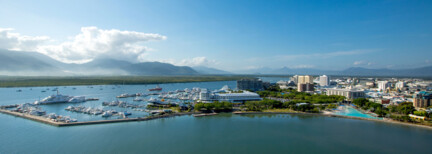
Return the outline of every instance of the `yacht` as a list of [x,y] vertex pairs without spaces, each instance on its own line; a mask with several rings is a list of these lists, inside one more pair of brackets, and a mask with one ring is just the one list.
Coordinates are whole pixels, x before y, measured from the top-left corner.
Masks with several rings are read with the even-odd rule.
[[85,101],[85,97],[83,96],[76,97],[72,96],[64,95],[58,93],[58,90],[56,95],[52,95],[45,98],[41,100],[33,102],[35,103],[33,104],[45,104],[62,103],[68,103],[66,102],[75,103],[83,102]]
[[160,88],[158,84],[155,88],[148,89],[148,91],[161,91],[162,90],[161,86]]
[[84,96],[79,96],[77,97],[73,97],[68,100],[68,102],[73,103],[79,103],[87,101],[86,100]]
[[106,111],[102,114],[102,117],[109,117],[113,115],[109,112],[107,111]]
[[125,93],[123,94],[122,94],[118,96],[115,97],[120,98],[124,98],[131,97],[135,97],[138,95],[136,94],[129,94]]
[[45,104],[60,103],[64,103],[68,102],[71,98],[70,96],[58,94],[56,95],[52,95],[45,98],[39,101],[35,101],[34,105],[35,104]]

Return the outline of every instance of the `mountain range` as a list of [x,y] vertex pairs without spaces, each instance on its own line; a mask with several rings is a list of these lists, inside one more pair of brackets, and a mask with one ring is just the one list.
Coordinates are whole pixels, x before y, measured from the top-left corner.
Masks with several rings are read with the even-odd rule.
[[358,67],[352,67],[342,70],[338,71],[330,70],[324,70],[309,68],[292,68],[284,67],[279,69],[263,68],[256,69],[252,70],[248,70],[250,74],[263,74],[286,75],[292,75],[296,74],[303,75],[301,74],[308,75],[324,75],[322,74],[331,75],[336,75],[359,76],[393,76],[402,77],[406,76],[407,77],[432,77],[432,66],[428,66],[424,67],[415,68],[407,69],[389,69],[385,68],[381,69],[374,69]]
[[[171,64],[158,62],[145,62],[135,63],[127,61],[111,59],[95,59],[90,62],[82,64],[70,64],[61,62],[51,58],[48,56],[35,52],[13,51],[0,49],[0,75],[21,75],[25,76],[29,75],[38,76],[53,76],[76,75],[185,75],[220,74],[233,74],[233,73],[213,68],[201,66],[194,67],[182,66],[176,66]],[[241,74],[263,74],[286,75],[300,74],[319,75],[323,74],[332,75],[366,76],[396,76],[419,77],[432,77],[432,66],[428,66],[426,67],[408,69],[373,69],[357,67],[353,67],[338,71],[323,70],[310,68],[297,68],[297,69],[285,67],[277,69],[265,68],[254,69],[245,71]]]
[[40,53],[19,51],[0,50],[0,75],[24,75],[45,76],[78,75],[183,75],[214,74],[221,74],[223,71],[217,69],[204,67],[198,67],[197,70],[187,66],[176,66],[171,64],[158,62],[147,62],[135,63],[121,60],[109,59],[95,59],[90,62],[82,64],[69,64],[60,62]]

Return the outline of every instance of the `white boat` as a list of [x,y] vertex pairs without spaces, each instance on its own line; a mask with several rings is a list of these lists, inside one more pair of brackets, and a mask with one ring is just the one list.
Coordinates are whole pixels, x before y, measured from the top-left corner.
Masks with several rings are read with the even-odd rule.
[[68,100],[68,102],[73,103],[79,103],[87,101],[86,100],[84,96],[80,96],[76,97],[72,97],[72,98]]
[[150,98],[148,101],[148,103],[157,104],[165,104],[163,102],[154,98]]
[[102,114],[102,117],[109,117],[113,115],[109,112],[107,111],[106,111]]
[[64,103],[68,102],[71,98],[71,96],[58,94],[56,95],[52,95],[45,98],[39,101],[35,101],[34,105],[35,104],[47,104],[60,103]]
[[134,101],[144,101],[146,99],[143,98],[137,97],[132,100]]
[[35,101],[34,104],[45,104],[62,103],[69,103],[67,102],[74,103],[83,102],[85,101],[85,97],[83,96],[77,97],[65,95],[59,94],[57,90],[57,94],[56,95],[52,95],[45,98],[39,101]]

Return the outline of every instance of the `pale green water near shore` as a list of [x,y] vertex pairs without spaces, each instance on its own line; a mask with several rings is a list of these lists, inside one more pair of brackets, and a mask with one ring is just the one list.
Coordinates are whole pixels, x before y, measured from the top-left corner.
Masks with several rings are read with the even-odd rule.
[[381,118],[375,117],[371,115],[363,113],[357,110],[350,106],[343,105],[343,106],[338,107],[340,108],[339,111],[334,112],[334,114],[338,115],[349,116],[365,118],[376,119],[383,119]]

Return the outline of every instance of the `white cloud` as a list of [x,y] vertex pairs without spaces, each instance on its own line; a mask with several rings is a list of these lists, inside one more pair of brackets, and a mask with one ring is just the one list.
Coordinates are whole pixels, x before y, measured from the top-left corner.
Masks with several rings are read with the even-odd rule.
[[198,66],[213,66],[218,64],[218,62],[214,60],[210,60],[205,57],[195,57],[193,58],[179,60],[171,59],[158,60],[161,62],[168,63],[175,65],[182,66],[189,66],[193,67]]
[[40,46],[37,51],[64,62],[76,62],[78,63],[88,61],[98,57],[106,57],[125,60],[131,60],[135,61],[145,56],[146,52],[151,49],[139,43],[155,40],[165,40],[166,37],[159,34],[146,33],[131,31],[122,31],[114,29],[108,30],[99,29],[96,27],[83,27],[80,34],[76,35],[71,41],[67,41],[57,45],[50,45]]
[[51,39],[47,36],[34,36],[36,37],[23,35],[16,33],[11,32],[15,29],[9,28],[0,28],[0,48],[5,49],[13,50],[28,51],[35,50],[37,46],[47,42]]
[[352,64],[355,65],[362,65],[366,63],[363,61],[356,61]]
[[46,36],[38,36],[34,37],[30,36],[25,36],[18,33],[11,33],[12,29],[0,29],[0,48],[3,48],[13,50],[23,50],[36,51],[63,62],[68,62],[79,63],[86,62],[98,57],[102,58],[106,57],[125,60],[136,61],[143,59],[147,53],[146,52],[152,50],[141,43],[156,40],[164,40],[168,37],[158,34],[137,32],[135,31],[121,31],[116,29],[106,30],[100,29],[96,27],[82,27],[80,33],[73,37],[68,41],[63,42],[59,44],[53,44],[47,45],[47,43],[50,39]]

